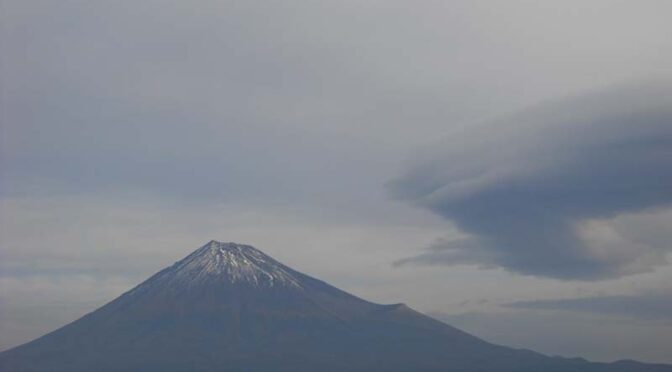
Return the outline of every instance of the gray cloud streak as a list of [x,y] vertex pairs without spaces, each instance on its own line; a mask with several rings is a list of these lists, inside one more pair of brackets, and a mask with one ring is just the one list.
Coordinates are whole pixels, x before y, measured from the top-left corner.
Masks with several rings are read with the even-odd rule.
[[672,292],[667,292],[645,293],[629,295],[607,296],[603,296],[569,299],[547,300],[522,301],[506,304],[507,307],[526,309],[559,310],[565,310],[601,314],[608,314],[619,315],[636,318],[649,319],[661,319],[672,320]]
[[542,105],[480,127],[458,132],[422,155],[420,160],[402,177],[392,182],[390,188],[395,196],[429,209],[450,220],[469,236],[463,239],[439,241],[423,254],[398,263],[471,264],[502,267],[515,272],[565,279],[599,279],[649,271],[657,265],[664,264],[666,253],[672,249],[667,243],[654,246],[621,239],[610,244],[595,234],[589,222],[612,219],[624,214],[635,213],[668,206],[672,201],[672,84],[646,82],[615,87]]

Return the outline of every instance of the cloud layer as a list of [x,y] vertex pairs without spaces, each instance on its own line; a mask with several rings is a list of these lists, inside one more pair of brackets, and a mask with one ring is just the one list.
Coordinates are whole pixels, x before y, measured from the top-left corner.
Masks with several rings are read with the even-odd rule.
[[[450,220],[466,235],[462,237],[438,241],[423,254],[399,263],[470,264],[501,267],[518,273],[565,279],[599,279],[649,271],[665,262],[666,255],[672,248],[667,242],[633,241],[621,233],[614,220],[627,216],[644,225],[637,217],[651,222],[650,211],[663,209],[672,202],[672,85],[658,81],[624,85],[544,104],[476,128],[456,133],[423,154],[409,171],[390,185],[395,196],[429,209]],[[657,213],[657,217],[671,221],[669,213]]]

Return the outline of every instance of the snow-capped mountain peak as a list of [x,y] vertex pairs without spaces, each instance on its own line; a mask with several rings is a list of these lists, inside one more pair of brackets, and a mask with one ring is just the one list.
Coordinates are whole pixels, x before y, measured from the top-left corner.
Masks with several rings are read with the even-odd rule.
[[172,283],[189,286],[206,282],[213,282],[248,285],[263,287],[271,287],[279,285],[297,287],[301,287],[297,273],[252,246],[228,242],[221,242],[212,240],[172,266],[157,275],[156,280],[162,282],[168,281]]

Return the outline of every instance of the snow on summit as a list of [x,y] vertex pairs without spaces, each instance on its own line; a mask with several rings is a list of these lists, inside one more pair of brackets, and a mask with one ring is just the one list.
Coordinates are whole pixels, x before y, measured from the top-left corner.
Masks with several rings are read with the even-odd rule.
[[145,284],[152,285],[156,282],[169,285],[190,286],[201,283],[225,283],[245,285],[251,285],[257,287],[271,287],[280,285],[295,287],[301,287],[296,272],[280,263],[252,246],[228,242],[226,243],[212,240],[172,266],[158,273]]

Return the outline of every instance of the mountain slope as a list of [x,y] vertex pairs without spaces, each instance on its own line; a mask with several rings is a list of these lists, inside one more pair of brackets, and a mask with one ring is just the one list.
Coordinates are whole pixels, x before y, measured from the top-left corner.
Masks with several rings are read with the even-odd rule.
[[113,371],[176,372],[243,371],[247,372],[306,371],[406,371],[523,372],[527,371],[626,372],[672,372],[672,366],[623,362],[611,364],[590,363],[580,359],[551,358],[529,351],[511,349],[491,344],[419,313],[402,304],[379,305],[361,299],[283,265],[251,246],[211,241],[174,265],[159,272],[133,289],[95,311],[64,327],[31,342],[0,354],[0,372],[48,371],[53,372]]

